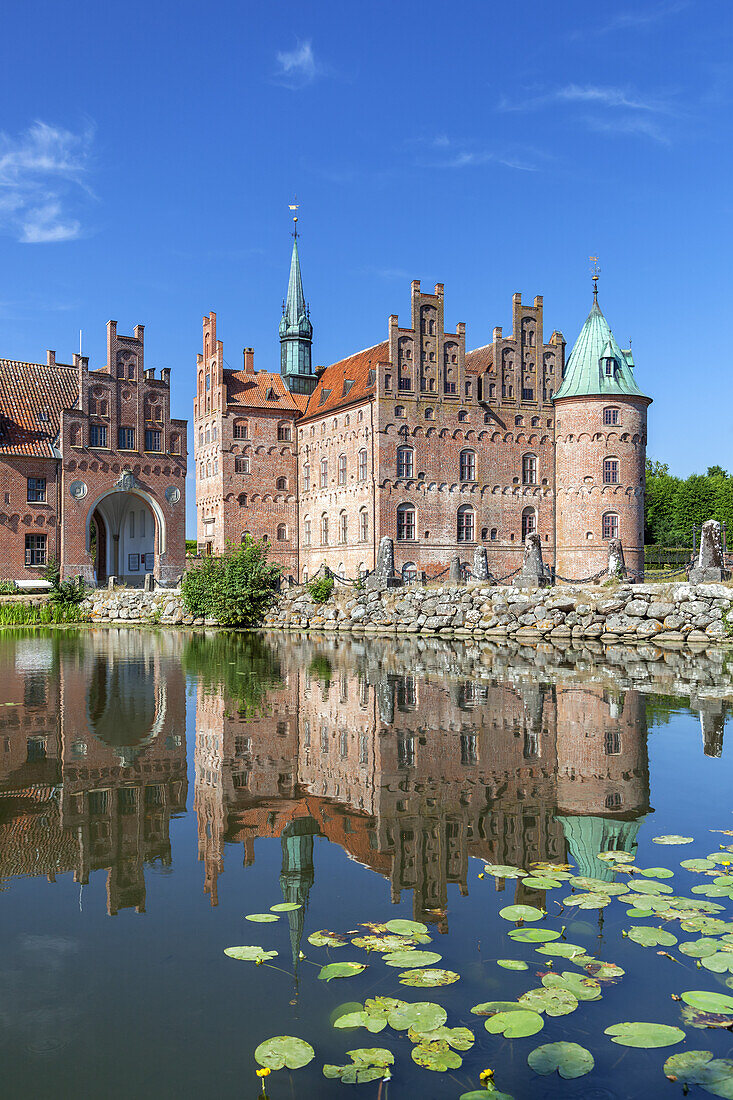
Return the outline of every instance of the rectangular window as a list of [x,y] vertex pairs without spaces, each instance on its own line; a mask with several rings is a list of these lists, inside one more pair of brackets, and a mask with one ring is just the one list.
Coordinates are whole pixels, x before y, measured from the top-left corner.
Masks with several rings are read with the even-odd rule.
[[397,454],[397,476],[403,478],[413,478],[413,452],[411,448],[399,448]]
[[472,397],[472,381],[465,381],[465,395],[468,400]]
[[120,426],[118,429],[118,449],[127,450],[134,450],[134,443],[135,433],[133,428]]
[[363,481],[367,479],[367,451],[363,449],[359,451],[358,468],[358,476],[360,481]]
[[304,521],[304,543],[307,547],[311,545],[311,522],[309,518]]
[[278,441],[291,441],[291,429],[289,425],[284,425],[282,424],[278,426]]
[[415,767],[415,743],[414,736],[400,736],[397,743],[398,769]]
[[29,477],[27,480],[27,498],[28,502],[46,502],[46,479],[39,477]]
[[603,421],[604,425],[618,425],[619,421],[619,408],[605,408],[603,414]]
[[534,399],[533,388],[526,387],[522,387],[522,399],[527,401],[531,401]]
[[460,456],[460,480],[465,481],[474,481],[476,478],[476,456],[474,451],[463,451]]
[[310,491],[310,466],[307,462],[303,468],[303,488],[305,492]]
[[347,464],[346,455],[339,455],[338,464],[338,485],[346,485],[347,469]]
[[603,515],[602,537],[605,539],[619,539],[619,518],[618,514],[612,513],[607,513]]
[[328,473],[327,464],[327,460],[323,459],[320,466],[320,488],[327,488]]
[[45,566],[47,561],[47,536],[38,534],[27,534],[25,537],[25,566]]
[[400,391],[411,391],[412,387],[412,381],[410,375],[404,375],[400,374],[398,380],[398,387]]
[[234,427],[233,436],[236,439],[248,439],[248,424],[244,423],[235,423]]
[[156,429],[145,429],[145,450],[148,452],[161,452],[161,431]]
[[415,540],[415,512],[413,508],[409,507],[400,507],[397,512],[397,540]]
[[604,737],[604,750],[606,755],[619,755],[621,752],[621,741],[619,731],[615,730],[606,730]]
[[456,395],[456,382],[451,380],[446,379],[444,382],[444,394],[449,395]]
[[619,464],[617,459],[605,459],[603,466],[603,480],[605,484],[619,484]]
[[250,458],[245,456],[246,457],[235,457],[235,472],[245,474],[250,474]]
[[107,426],[98,424],[90,424],[90,447],[97,448],[107,448]]
[[461,735],[460,741],[461,755],[461,762],[462,766],[472,766],[476,765],[478,761],[477,750],[477,736],[473,734]]
[[531,455],[525,455],[522,459],[522,482],[526,485],[533,485],[537,484],[537,460],[535,456]]

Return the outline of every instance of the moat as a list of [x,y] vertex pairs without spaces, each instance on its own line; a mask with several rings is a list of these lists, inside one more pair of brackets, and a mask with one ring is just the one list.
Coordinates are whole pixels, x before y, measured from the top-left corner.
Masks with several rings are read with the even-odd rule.
[[[684,1077],[666,1081],[663,1065],[673,1055],[703,1049],[719,1060],[731,1057],[733,1008],[733,769],[729,741],[733,686],[727,651],[701,656],[622,649],[496,646],[413,638],[396,640],[152,630],[121,627],[0,632],[0,1046],[5,1097],[258,1096],[263,1083],[271,1100],[353,1095],[338,1076],[324,1077],[323,1067],[349,1064],[348,1051],[375,1047],[392,1052],[391,1080],[362,1083],[354,1095],[390,1100],[420,1096],[449,1100],[481,1088],[480,1074],[490,1067],[497,1090],[518,1100],[575,1097],[596,1100],[682,1095]],[[419,1037],[396,1025],[334,1027],[345,1012],[360,1012],[371,997],[436,1004],[447,1028]],[[535,1073],[526,1060],[535,1047],[560,1041],[579,1043],[593,1056],[594,1066],[577,1080]],[[278,1035],[297,1036],[316,1051],[308,1065],[258,1078],[255,1048]],[[668,1046],[618,1046],[604,1030],[629,1020],[665,1025]],[[484,1026],[533,989],[541,993],[515,1006],[541,1018],[537,1032],[513,1039]],[[688,990],[717,994],[715,1026],[679,997]],[[715,1091],[691,1084],[691,1096],[733,1096],[733,1068],[720,1064]],[[435,1073],[412,1057],[417,1044],[434,1055],[436,1040],[449,1068]],[[223,954],[243,944],[278,953],[258,964]],[[322,966],[355,963],[348,977],[321,981]],[[468,1027],[476,1039],[453,1048],[442,1033]],[[420,923],[401,930],[363,927],[396,919]]]

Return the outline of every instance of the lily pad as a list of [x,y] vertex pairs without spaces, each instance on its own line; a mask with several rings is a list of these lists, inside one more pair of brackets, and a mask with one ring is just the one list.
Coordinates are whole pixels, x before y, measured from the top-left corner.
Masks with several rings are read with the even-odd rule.
[[355,937],[350,941],[353,945],[369,951],[375,950],[385,953],[400,950],[411,950],[414,946],[414,941],[407,937],[389,934],[382,936],[371,934],[372,935],[359,936]]
[[275,950],[269,951],[257,946],[238,946],[225,949],[224,953],[230,957],[234,958],[241,961],[252,961],[256,963],[261,963],[277,956],[278,952]]
[[302,908],[302,904],[291,902],[282,902],[274,905],[270,907],[270,910],[277,913],[282,912],[291,912]]
[[714,1059],[711,1051],[687,1051],[680,1054],[671,1056],[664,1064],[664,1073],[669,1079],[683,1082],[686,1091],[688,1085],[698,1085],[711,1095],[733,1100],[733,1062],[729,1059]]
[[377,1033],[385,1029],[387,1025],[387,1018],[381,1018],[369,1015],[364,1009],[351,1012],[340,1016],[335,1020],[333,1026],[338,1029],[350,1029],[360,1027],[364,1027],[372,1033]]
[[549,1016],[554,1017],[565,1015],[574,1011],[578,1006],[578,999],[566,989],[550,989],[543,986],[524,993],[518,1000],[519,1006],[540,1013],[545,1013]]
[[277,921],[279,919],[278,915],[271,913],[256,913],[244,915],[246,920],[257,923],[269,923]]
[[276,1071],[286,1067],[291,1070],[301,1068],[310,1063],[315,1056],[315,1052],[312,1046],[300,1038],[282,1035],[270,1038],[259,1044],[254,1053],[255,1060],[264,1067]]
[[544,944],[537,947],[536,952],[547,955],[568,958],[572,958],[576,956],[586,954],[586,949],[578,945],[565,942]]
[[606,882],[605,880],[584,876],[573,876],[571,880],[573,886],[578,887],[583,891],[594,893],[605,893],[611,895],[620,895],[626,893],[629,888],[627,883]]
[[591,1053],[579,1044],[568,1042],[555,1042],[538,1047],[529,1054],[527,1060],[531,1068],[540,1075],[547,1075],[557,1071],[563,1079],[572,1079],[580,1077],[591,1071],[594,1066],[594,1059]]
[[645,947],[666,946],[673,946],[678,942],[676,936],[665,930],[657,928],[645,926],[633,926],[628,931],[627,935],[629,939]]
[[569,896],[563,899],[564,905],[573,906],[585,910],[603,908],[610,904],[611,898],[607,893],[602,893],[598,892],[592,893],[588,892]]
[[686,991],[681,994],[682,1000],[693,1007],[714,1013],[733,1014],[733,997],[709,991]]
[[517,1001],[488,1001],[473,1006],[470,1011],[474,1014],[481,1016],[490,1016],[501,1011],[512,1011],[516,1010],[520,1007]]
[[527,876],[527,872],[520,868],[509,865],[486,864],[484,867],[484,872],[500,878],[514,878]]
[[522,971],[528,969],[528,963],[522,960],[510,959],[497,959],[497,965],[507,970]]
[[637,894],[654,894],[658,895],[665,894],[673,894],[673,888],[667,885],[650,879],[646,879],[641,881],[637,880],[633,882],[633,892]]
[[694,838],[672,834],[653,838],[654,843],[665,845],[679,845],[691,843],[693,842]]
[[550,973],[543,976],[542,983],[546,988],[556,990],[568,990],[578,1001],[582,1000],[587,1001],[600,999],[601,993],[601,986],[595,979],[583,976],[575,972],[566,971],[559,974]]
[[649,1049],[673,1045],[685,1039],[685,1032],[676,1027],[663,1024],[643,1022],[623,1022],[606,1028],[604,1033],[610,1037],[615,1044],[630,1047]]
[[445,1024],[447,1019],[447,1011],[441,1006],[431,1002],[414,1002],[402,1004],[388,1014],[388,1023],[396,1030],[407,1030],[411,1028],[423,1034],[428,1033]]
[[605,851],[597,854],[597,858],[608,863],[634,863],[634,856],[630,853],[620,850],[617,851]]
[[647,878],[661,878],[663,879],[673,877],[674,873],[672,870],[662,867],[655,867],[645,869],[639,868],[638,873]]
[[503,918],[510,921],[536,921],[541,919],[545,915],[542,910],[530,905],[515,904],[504,907],[499,911],[499,915]]
[[591,962],[585,965],[585,969],[590,976],[600,981],[615,980],[625,975],[625,970],[618,965],[598,960],[591,960]]
[[492,1034],[504,1034],[506,1038],[520,1038],[535,1034],[543,1028],[544,1022],[542,1015],[535,1011],[518,1007],[513,1010],[497,1012],[485,1021],[485,1029]]
[[[465,1051],[470,1049],[475,1041],[475,1035],[471,1029],[464,1027],[455,1027],[451,1028],[444,1026],[429,1032],[429,1041],[444,1041],[457,1050]],[[411,1029],[407,1033],[412,1042],[425,1042],[425,1036]]]
[[387,1019],[390,1013],[399,1008],[404,1006],[407,1002],[391,997],[376,996],[372,998],[367,998],[364,1004],[364,1010],[371,1016],[379,1018]]
[[729,973],[733,973],[733,951],[718,951],[715,953],[701,958],[702,966],[712,972],[720,974]]
[[523,879],[523,886],[533,889],[542,890],[548,890],[556,888],[562,884],[560,880],[553,879],[545,876],[536,876],[532,875]]
[[365,964],[353,962],[333,962],[322,967],[317,977],[321,980],[330,981],[337,978],[345,978],[353,976],[360,973],[367,968]]
[[315,932],[308,936],[308,942],[315,946],[331,947],[333,948],[345,946],[348,941],[345,937],[327,930],[321,930]]
[[692,1007],[688,1005],[683,1005],[681,1011],[681,1016],[683,1025],[699,1029],[729,1029],[733,1022],[730,1015],[706,1012]]
[[352,1060],[351,1064],[340,1066],[325,1064],[322,1072],[327,1079],[341,1079],[345,1084],[361,1083],[390,1078],[389,1066],[394,1065],[394,1056],[389,1050],[382,1048],[360,1048],[346,1052]]
[[406,919],[394,919],[387,922],[385,927],[389,932],[404,936],[413,937],[417,934],[425,934],[428,930],[426,925],[421,922],[414,921]]
[[430,966],[442,960],[442,956],[437,952],[413,950],[407,951],[401,951],[391,952],[387,953],[382,957],[387,966],[408,968],[412,967],[416,968]]
[[515,1100],[511,1095],[494,1089],[488,1092],[484,1089],[479,1090],[474,1090],[461,1094],[458,1100],[489,1100]]
[[681,861],[680,867],[696,872],[700,872],[706,870],[713,869],[715,865],[713,861],[705,858],[694,858]]
[[462,1058],[458,1053],[451,1049],[447,1042],[441,1040],[431,1041],[427,1036],[424,1042],[414,1047],[412,1051],[412,1059],[423,1068],[436,1072],[445,1072],[450,1069],[458,1069],[462,1064]]
[[399,976],[400,984],[413,987],[434,987],[454,984],[461,976],[456,972],[444,969],[426,968],[421,968],[403,971]]
[[522,928],[510,929],[507,934],[513,940],[520,942],[543,943],[559,939],[562,934],[558,931],[548,929]]
[[719,941],[708,937],[704,937],[697,940],[684,942],[679,945],[679,951],[688,956],[698,958],[703,958],[713,954],[719,950]]

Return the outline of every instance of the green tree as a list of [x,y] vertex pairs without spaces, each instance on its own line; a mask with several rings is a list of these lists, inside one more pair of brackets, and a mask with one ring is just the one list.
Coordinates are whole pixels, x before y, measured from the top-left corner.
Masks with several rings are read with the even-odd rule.
[[255,540],[247,536],[243,545],[220,556],[208,556],[185,576],[182,586],[183,602],[192,615],[215,618],[221,625],[237,626],[256,626],[261,623],[265,613],[277,596],[281,578],[281,568],[267,561],[268,543],[264,540]]

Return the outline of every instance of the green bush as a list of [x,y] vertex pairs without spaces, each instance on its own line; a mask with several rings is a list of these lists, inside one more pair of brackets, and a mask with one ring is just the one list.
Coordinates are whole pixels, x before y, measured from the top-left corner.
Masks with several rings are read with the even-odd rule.
[[0,580],[0,596],[17,594],[18,590],[18,586],[13,580]]
[[183,578],[182,594],[185,607],[192,615],[214,618],[223,625],[238,626],[255,626],[260,624],[268,608],[277,596],[281,575],[281,568],[267,561],[268,543],[247,537],[243,545],[220,556],[207,556]]
[[83,578],[79,577],[77,580],[59,581],[51,590],[49,594],[49,602],[56,605],[68,607],[77,606],[82,602],[86,595],[86,587]]
[[315,603],[320,604],[326,602],[332,595],[334,588],[334,578],[329,574],[323,577],[315,578],[307,584],[308,592]]

